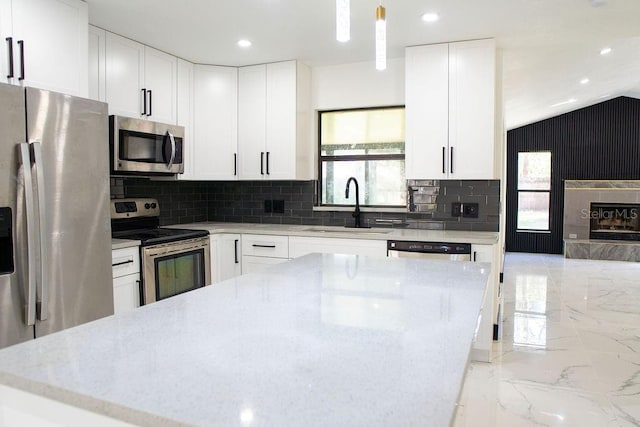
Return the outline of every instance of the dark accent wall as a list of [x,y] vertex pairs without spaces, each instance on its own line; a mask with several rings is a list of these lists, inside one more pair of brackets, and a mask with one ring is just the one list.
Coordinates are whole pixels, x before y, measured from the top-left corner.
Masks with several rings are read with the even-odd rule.
[[[113,178],[111,184],[112,197],[149,197],[158,199],[161,209],[160,224],[165,225],[205,221],[342,226],[353,224],[354,220],[350,211],[324,211],[313,210],[315,196],[314,181],[238,181],[218,182],[156,181],[138,178]],[[430,213],[406,213],[362,212],[362,225],[368,224],[375,226],[375,219],[398,219],[406,222],[402,226],[416,228],[481,231],[499,231],[499,180],[477,181],[439,181],[440,190],[435,211]],[[476,202],[480,205],[478,218],[455,218],[450,215],[452,202]],[[283,212],[265,212],[265,201],[284,201]]]
[[[626,97],[619,97],[614,99],[525,126],[508,131],[507,135],[506,250],[516,252],[551,253],[562,254],[564,180],[605,180],[640,179],[640,100]],[[550,209],[550,233],[516,232],[517,198],[517,154],[522,151],[551,151],[552,161],[552,175]]]

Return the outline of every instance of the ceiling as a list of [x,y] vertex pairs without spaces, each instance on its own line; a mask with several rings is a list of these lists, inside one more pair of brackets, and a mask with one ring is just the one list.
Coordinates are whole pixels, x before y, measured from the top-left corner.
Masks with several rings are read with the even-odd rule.
[[[503,56],[503,78],[506,127],[510,129],[621,95],[640,97],[640,0],[383,0],[387,13],[388,58],[404,57],[404,46],[492,37],[496,39]],[[351,40],[345,44],[335,40],[335,0],[329,0],[98,0],[88,0],[90,20],[92,24],[196,63],[238,66],[294,59],[316,66],[374,60],[374,17],[379,0],[351,0]],[[424,23],[420,15],[432,11],[441,15],[437,23]],[[252,40],[251,48],[239,48],[235,42],[243,38]],[[599,55],[604,46],[612,49],[608,55]],[[589,83],[581,84],[582,78],[589,78]]]

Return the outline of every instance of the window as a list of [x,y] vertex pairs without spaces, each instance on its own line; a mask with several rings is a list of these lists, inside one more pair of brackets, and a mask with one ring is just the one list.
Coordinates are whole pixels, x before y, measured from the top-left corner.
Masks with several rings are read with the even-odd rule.
[[405,107],[388,107],[367,109],[330,111],[320,113],[319,174],[321,198],[321,205],[353,205],[355,202],[353,189],[349,200],[345,198],[346,183],[350,177],[355,177],[359,184],[361,206],[406,206],[405,153],[404,129],[405,125]]
[[517,227],[519,231],[550,231],[549,213],[550,209],[551,171],[551,152],[520,152],[518,155],[518,177],[517,190],[518,194]]

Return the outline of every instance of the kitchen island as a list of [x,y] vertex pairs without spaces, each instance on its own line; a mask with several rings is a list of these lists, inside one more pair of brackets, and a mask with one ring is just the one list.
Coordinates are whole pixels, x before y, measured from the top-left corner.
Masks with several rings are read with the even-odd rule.
[[46,421],[52,416],[46,405],[29,407],[23,402],[45,398],[58,405],[56,421],[69,424],[83,424],[92,413],[103,426],[123,422],[141,425],[420,425],[447,426],[453,418],[490,273],[485,264],[409,259],[383,259],[349,255],[310,254],[271,268],[260,274],[249,274],[32,341],[0,351],[0,419],[8,424],[17,420]]

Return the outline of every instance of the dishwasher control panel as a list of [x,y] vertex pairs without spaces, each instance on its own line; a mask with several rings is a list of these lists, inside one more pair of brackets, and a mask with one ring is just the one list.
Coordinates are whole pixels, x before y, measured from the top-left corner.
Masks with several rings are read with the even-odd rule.
[[438,254],[471,254],[471,244],[463,243],[428,242],[410,241],[387,241],[387,249],[394,251],[412,252]]

